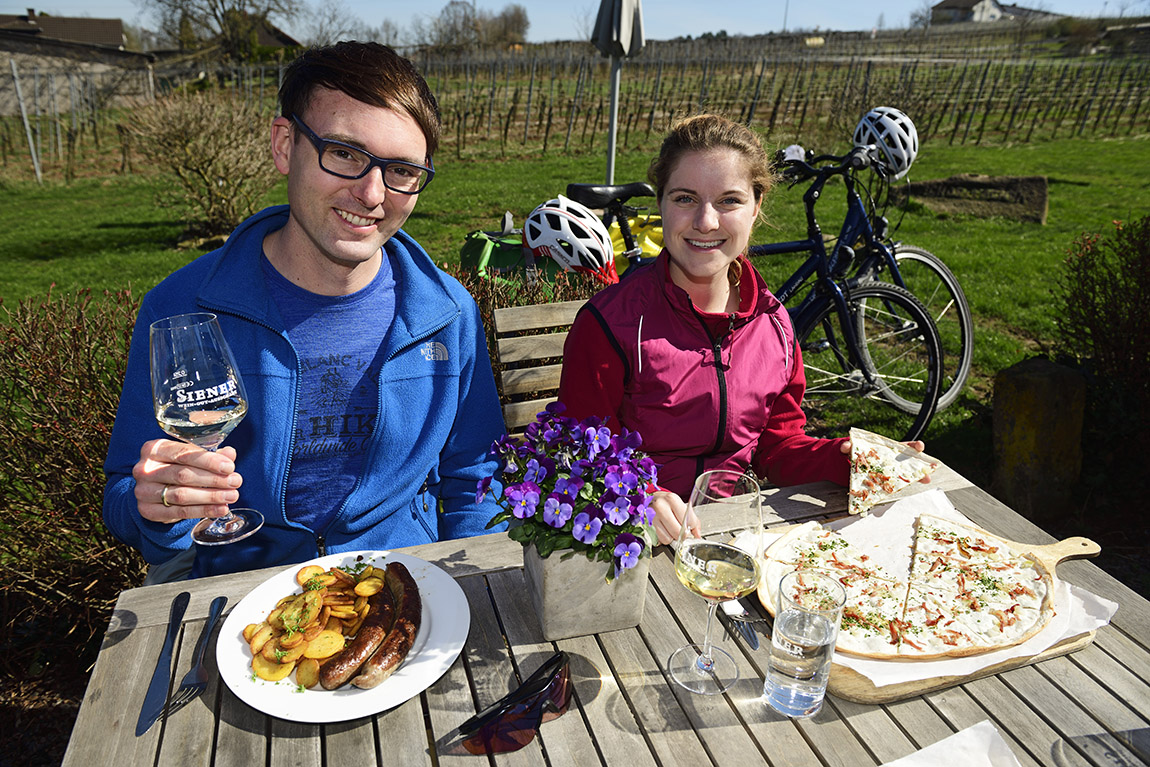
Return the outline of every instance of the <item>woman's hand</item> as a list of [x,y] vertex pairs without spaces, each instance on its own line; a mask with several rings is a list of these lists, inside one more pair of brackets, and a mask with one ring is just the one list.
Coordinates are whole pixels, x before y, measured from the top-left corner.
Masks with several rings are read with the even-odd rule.
[[696,516],[689,511],[685,503],[677,494],[667,491],[657,491],[652,497],[651,507],[655,515],[654,525],[659,544],[668,544],[678,539],[685,517],[687,521],[688,528],[696,537],[701,537],[701,526]]
[[138,510],[142,517],[156,522],[171,523],[186,519],[225,516],[229,505],[238,501],[242,477],[235,470],[236,451],[231,446],[212,452],[186,443],[157,438],[142,445],[140,459],[133,469]]

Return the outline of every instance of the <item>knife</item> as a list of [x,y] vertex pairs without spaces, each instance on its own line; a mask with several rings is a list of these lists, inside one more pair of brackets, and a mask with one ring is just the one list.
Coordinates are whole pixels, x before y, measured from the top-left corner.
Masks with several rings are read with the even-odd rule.
[[136,728],[136,737],[140,736],[147,732],[161,714],[165,706],[171,678],[171,657],[176,637],[182,624],[182,620],[190,599],[190,592],[180,592],[172,602],[167,634],[143,703]]

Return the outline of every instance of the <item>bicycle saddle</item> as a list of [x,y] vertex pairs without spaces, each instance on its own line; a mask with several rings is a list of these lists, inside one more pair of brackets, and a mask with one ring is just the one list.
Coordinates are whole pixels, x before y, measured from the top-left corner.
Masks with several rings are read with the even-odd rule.
[[628,184],[618,185],[579,184],[574,183],[568,184],[566,192],[567,198],[590,208],[603,208],[613,201],[625,202],[632,197],[654,197],[656,193],[654,188],[651,184],[644,182],[633,182]]

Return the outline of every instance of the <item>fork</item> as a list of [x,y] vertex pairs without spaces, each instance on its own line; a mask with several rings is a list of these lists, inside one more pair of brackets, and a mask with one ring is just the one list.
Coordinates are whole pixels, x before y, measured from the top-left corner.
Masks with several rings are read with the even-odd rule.
[[751,613],[742,600],[729,600],[719,604],[729,621],[729,626],[739,633],[752,649],[759,649],[759,640],[752,623],[767,623],[766,619]]
[[193,665],[170,700],[165,710],[165,715],[169,716],[181,709],[205,691],[208,677],[203,661],[208,641],[227,601],[227,596],[217,596],[211,604],[207,620],[203,628],[193,655]]

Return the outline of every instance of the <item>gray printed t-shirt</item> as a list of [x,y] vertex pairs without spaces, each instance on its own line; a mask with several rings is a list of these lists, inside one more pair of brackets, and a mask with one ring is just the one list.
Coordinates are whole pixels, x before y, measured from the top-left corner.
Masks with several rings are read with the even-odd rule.
[[279,274],[265,256],[261,261],[269,290],[285,323],[287,333],[298,354],[301,368],[299,411],[287,487],[287,517],[321,534],[338,512],[359,477],[372,431],[377,427],[379,358],[384,340],[392,325],[395,311],[395,283],[387,257],[371,284],[353,294],[344,296],[323,296],[301,289]]

